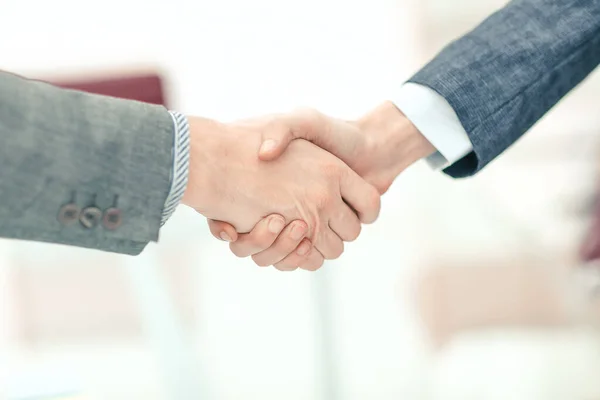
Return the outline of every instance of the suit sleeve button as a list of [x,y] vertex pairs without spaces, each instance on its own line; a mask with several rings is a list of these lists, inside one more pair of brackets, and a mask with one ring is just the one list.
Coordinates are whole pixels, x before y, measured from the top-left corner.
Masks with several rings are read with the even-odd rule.
[[96,207],[86,207],[81,213],[79,217],[80,222],[84,227],[88,229],[92,229],[96,227],[102,218],[102,211]]
[[80,210],[77,205],[73,203],[69,203],[61,207],[59,211],[58,218],[57,216],[59,222],[64,225],[68,225],[78,220],[80,214]]
[[116,230],[121,226],[122,222],[122,213],[120,209],[112,207],[108,209],[104,212],[103,221],[103,226],[108,230]]

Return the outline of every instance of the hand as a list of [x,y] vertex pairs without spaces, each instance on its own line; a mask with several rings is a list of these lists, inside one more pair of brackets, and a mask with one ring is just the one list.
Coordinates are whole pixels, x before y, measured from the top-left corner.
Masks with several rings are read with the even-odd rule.
[[[416,161],[433,153],[435,149],[406,117],[391,102],[386,102],[359,120],[350,122],[328,117],[314,110],[301,110],[289,115],[274,117],[268,120],[247,122],[255,126],[263,124],[263,141],[259,153],[260,160],[268,161],[279,157],[293,140],[300,138],[309,140],[343,160],[360,175],[377,188],[381,194],[386,192],[396,177],[405,169]],[[273,240],[262,230],[256,229],[248,234],[230,237],[232,251],[239,256],[259,255],[262,263],[275,264],[289,254],[288,248],[279,245],[279,241],[273,244]],[[211,231],[217,237],[223,232],[234,229],[221,221],[209,221]],[[269,254],[272,258],[266,258],[265,253]]]
[[329,117],[315,110],[307,109],[297,111],[286,116],[274,119],[263,130],[263,141],[258,155],[261,160],[270,161],[280,157],[295,138],[308,140],[339,158],[343,161],[362,177],[377,188],[381,194],[385,193],[399,174],[416,161],[433,153],[435,149],[404,114],[390,102],[386,102],[357,121],[347,121]]
[[292,143],[281,157],[269,163],[262,162],[255,156],[261,141],[261,130],[245,125],[227,125],[199,118],[189,118],[191,141],[189,182],[182,202],[195,209],[206,217],[230,222],[238,232],[248,232],[266,215],[277,212],[284,218],[284,223],[298,219],[306,222],[298,223],[288,229],[291,237],[308,237],[323,257],[328,259],[337,258],[343,251],[343,241],[354,240],[360,232],[360,222],[371,223],[377,218],[380,206],[379,193],[340,160],[309,142],[299,141]]
[[286,227],[285,220],[282,216],[275,214],[262,219],[249,234],[238,234],[232,226],[226,223],[218,221],[210,221],[209,226],[213,235],[225,241],[232,242],[230,246],[233,253],[239,257],[245,257],[252,256],[253,261],[258,265],[264,267],[272,265],[277,269],[283,271],[292,271],[298,268],[311,271],[315,271],[322,266],[324,259],[320,252],[314,248],[308,238],[303,238],[293,234],[294,229],[306,223],[298,220],[290,222]]

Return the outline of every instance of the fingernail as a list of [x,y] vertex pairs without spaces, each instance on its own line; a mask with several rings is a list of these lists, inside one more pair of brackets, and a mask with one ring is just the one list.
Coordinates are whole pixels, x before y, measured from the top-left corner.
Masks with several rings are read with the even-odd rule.
[[277,217],[274,217],[269,221],[268,228],[270,232],[276,234],[280,232],[284,227],[284,222],[281,218]]
[[225,241],[230,242],[232,241],[231,237],[225,232],[224,231],[219,234],[220,238]]
[[307,243],[302,243],[304,244],[300,245],[296,252],[297,252],[298,255],[302,256],[306,254],[307,254],[310,249],[310,245]]
[[277,144],[277,142],[276,141],[272,139],[268,139],[263,142],[260,148],[260,153],[267,153],[271,151],[276,148]]
[[302,224],[295,224],[292,230],[290,235],[293,240],[299,240],[304,236],[305,232],[305,226]]

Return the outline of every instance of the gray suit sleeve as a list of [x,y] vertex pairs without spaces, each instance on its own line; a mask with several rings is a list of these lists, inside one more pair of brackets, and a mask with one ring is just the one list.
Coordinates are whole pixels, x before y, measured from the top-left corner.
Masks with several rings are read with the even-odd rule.
[[566,94],[583,80],[600,62],[600,0],[515,0],[486,20],[474,30],[446,47],[438,56],[413,77],[409,81],[429,87],[444,97],[455,110],[473,145],[473,152],[444,171],[455,177],[469,176],[477,172],[512,144],[530,128]]
[[[45,83],[27,80],[11,74],[0,72],[0,208],[0,237],[57,243],[128,254],[139,254],[149,241],[157,241],[163,207],[170,187],[173,156],[174,124],[167,110],[159,106],[57,88]],[[67,205],[76,211],[66,215],[60,214]],[[116,211],[110,220],[106,220],[107,210]]]

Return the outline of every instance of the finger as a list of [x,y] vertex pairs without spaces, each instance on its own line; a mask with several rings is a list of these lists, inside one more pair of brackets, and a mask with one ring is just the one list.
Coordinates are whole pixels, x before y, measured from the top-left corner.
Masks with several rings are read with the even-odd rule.
[[262,142],[259,151],[259,159],[266,161],[274,160],[283,154],[283,153],[292,141],[296,138],[294,135],[294,131],[290,125],[282,122],[270,124],[263,129]]
[[361,225],[360,221],[355,213],[347,204],[340,200],[340,205],[332,216],[329,221],[329,227],[344,241],[348,242],[356,240],[361,231]]
[[272,265],[277,269],[283,271],[292,271],[297,269],[301,265],[307,261],[307,257],[313,246],[309,239],[304,238],[296,248],[295,250],[280,261]]
[[378,191],[349,168],[345,168],[345,172],[342,174],[340,182],[340,189],[342,197],[356,212],[361,222],[366,223],[373,223],[378,217],[380,210],[380,195]]
[[322,254],[314,247],[313,247],[306,256],[304,261],[299,266],[299,268],[309,271],[316,271],[322,266],[324,262],[324,258]]
[[280,156],[294,139],[302,138],[309,141],[313,141],[317,135],[323,131],[325,127],[323,123],[327,121],[325,118],[321,118],[320,114],[313,110],[300,110],[276,119],[263,128],[262,139],[262,143],[259,152],[259,159],[266,161],[274,160]]
[[285,226],[285,220],[281,215],[274,214],[262,219],[252,230],[252,231],[246,234],[240,234],[235,242],[230,244],[231,251],[238,257],[246,257],[260,252],[270,247],[284,228]]
[[308,226],[304,221],[296,220],[289,224],[276,239],[272,246],[265,250],[253,255],[253,261],[260,266],[267,266],[275,264],[282,260],[296,249],[308,231]]
[[329,260],[338,258],[342,254],[344,250],[344,244],[341,238],[327,226],[317,237],[315,242],[315,246],[323,256],[324,258]]
[[211,234],[217,239],[229,242],[235,242],[238,238],[238,234],[233,226],[225,222],[212,220],[208,219],[208,223]]

